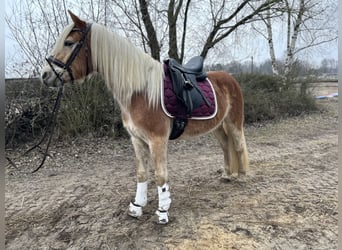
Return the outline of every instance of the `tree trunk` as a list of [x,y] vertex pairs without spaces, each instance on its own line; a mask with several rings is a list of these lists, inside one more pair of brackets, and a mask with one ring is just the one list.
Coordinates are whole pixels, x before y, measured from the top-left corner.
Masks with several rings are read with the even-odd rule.
[[292,9],[288,6],[288,2],[286,1],[288,9],[288,19],[287,48],[287,55],[285,60],[284,73],[286,83],[289,79],[291,74],[292,67],[294,60],[294,56],[298,35],[300,31],[300,26],[302,25],[303,21],[303,17],[305,10],[305,2],[304,0],[300,0],[300,5],[293,29],[292,37],[291,34],[291,15]]
[[148,7],[146,0],[139,0],[141,15],[142,13],[142,18],[144,23],[148,38],[148,43],[151,50],[151,56],[155,59],[159,61],[160,61],[160,46],[158,42],[157,36],[152,22],[149,14]]
[[183,0],[180,0],[177,8],[175,11],[175,0],[171,0],[169,3],[168,10],[168,15],[169,35],[169,48],[168,55],[170,58],[174,58],[176,60],[181,63],[181,61],[178,53],[177,34],[177,21],[180,8],[182,4]]
[[269,47],[270,58],[271,58],[272,71],[274,75],[279,75],[278,67],[277,66],[276,62],[276,58],[274,49],[273,36],[272,26],[270,9],[268,9],[266,15],[267,15],[265,23],[267,28],[267,32],[268,36],[267,36]]

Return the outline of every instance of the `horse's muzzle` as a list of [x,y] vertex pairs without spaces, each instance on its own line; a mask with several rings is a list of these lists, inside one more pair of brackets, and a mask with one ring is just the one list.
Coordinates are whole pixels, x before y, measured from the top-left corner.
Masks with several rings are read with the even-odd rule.
[[56,69],[57,75],[49,66],[45,66],[42,70],[41,72],[41,76],[40,78],[42,83],[49,87],[58,87],[62,85],[61,78],[62,77],[58,77],[57,74],[63,75],[63,70],[60,69],[60,70],[56,68],[55,71]]

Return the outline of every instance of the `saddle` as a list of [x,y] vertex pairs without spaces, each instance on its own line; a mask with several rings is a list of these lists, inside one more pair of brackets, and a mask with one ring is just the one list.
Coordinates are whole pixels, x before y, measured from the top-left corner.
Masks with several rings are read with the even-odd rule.
[[196,56],[192,58],[184,65],[179,64],[175,59],[169,59],[164,61],[168,66],[170,76],[172,81],[173,89],[176,95],[178,100],[185,106],[186,110],[186,116],[191,118],[192,111],[203,103],[203,101],[209,106],[210,104],[205,97],[202,92],[199,88],[197,82],[205,81],[207,74],[203,70],[203,58],[200,56]]
[[187,124],[188,118],[191,118],[193,110],[199,107],[204,103],[209,107],[210,103],[202,92],[198,85],[198,82],[203,82],[207,78],[207,74],[203,70],[203,58],[200,56],[196,56],[192,58],[184,65],[179,64],[175,59],[168,59],[163,62],[168,66],[168,70],[172,83],[173,90],[178,100],[185,108],[185,114],[174,118],[172,130],[169,139],[175,139],[180,136],[183,132]]

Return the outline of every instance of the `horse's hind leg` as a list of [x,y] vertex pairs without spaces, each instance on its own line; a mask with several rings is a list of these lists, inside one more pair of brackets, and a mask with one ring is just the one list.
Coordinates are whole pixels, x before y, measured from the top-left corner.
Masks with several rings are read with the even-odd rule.
[[231,168],[234,173],[238,173],[240,175],[244,175],[248,172],[249,168],[249,164],[247,148],[244,133],[243,126],[239,127],[234,124],[230,119],[226,119],[223,124],[223,128],[228,138],[228,145],[229,143],[228,149]]
[[248,155],[247,151],[245,138],[243,129],[238,129],[234,124],[229,121],[224,121],[222,125],[217,128],[214,132],[215,137],[217,138],[223,151],[224,155],[224,173],[221,177],[229,179],[233,175],[237,174],[242,175],[246,174],[248,170]]
[[219,142],[224,154],[224,172],[222,176],[222,178],[227,179],[232,175],[233,171],[230,166],[229,161],[229,153],[228,148],[229,146],[228,137],[224,130],[222,125],[221,124],[213,133],[216,138],[217,138],[218,142]]
[[142,140],[133,136],[131,137],[136,156],[137,174],[137,184],[136,195],[134,201],[130,203],[128,214],[133,217],[140,217],[142,214],[142,209],[147,203],[147,192],[148,166],[150,161],[150,157],[149,146]]

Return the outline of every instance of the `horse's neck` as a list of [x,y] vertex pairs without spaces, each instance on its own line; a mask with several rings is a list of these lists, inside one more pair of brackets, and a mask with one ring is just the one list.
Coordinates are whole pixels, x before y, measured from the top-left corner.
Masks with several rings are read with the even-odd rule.
[[104,77],[107,86],[112,92],[114,96],[122,106],[128,106],[133,95],[138,92],[141,93],[146,93],[150,105],[155,106],[159,104],[160,94],[160,84],[163,78],[163,68],[162,64],[151,57],[132,44],[126,39],[119,36],[118,35],[107,30],[103,27],[98,25],[93,32],[92,37],[92,57],[94,69]]

